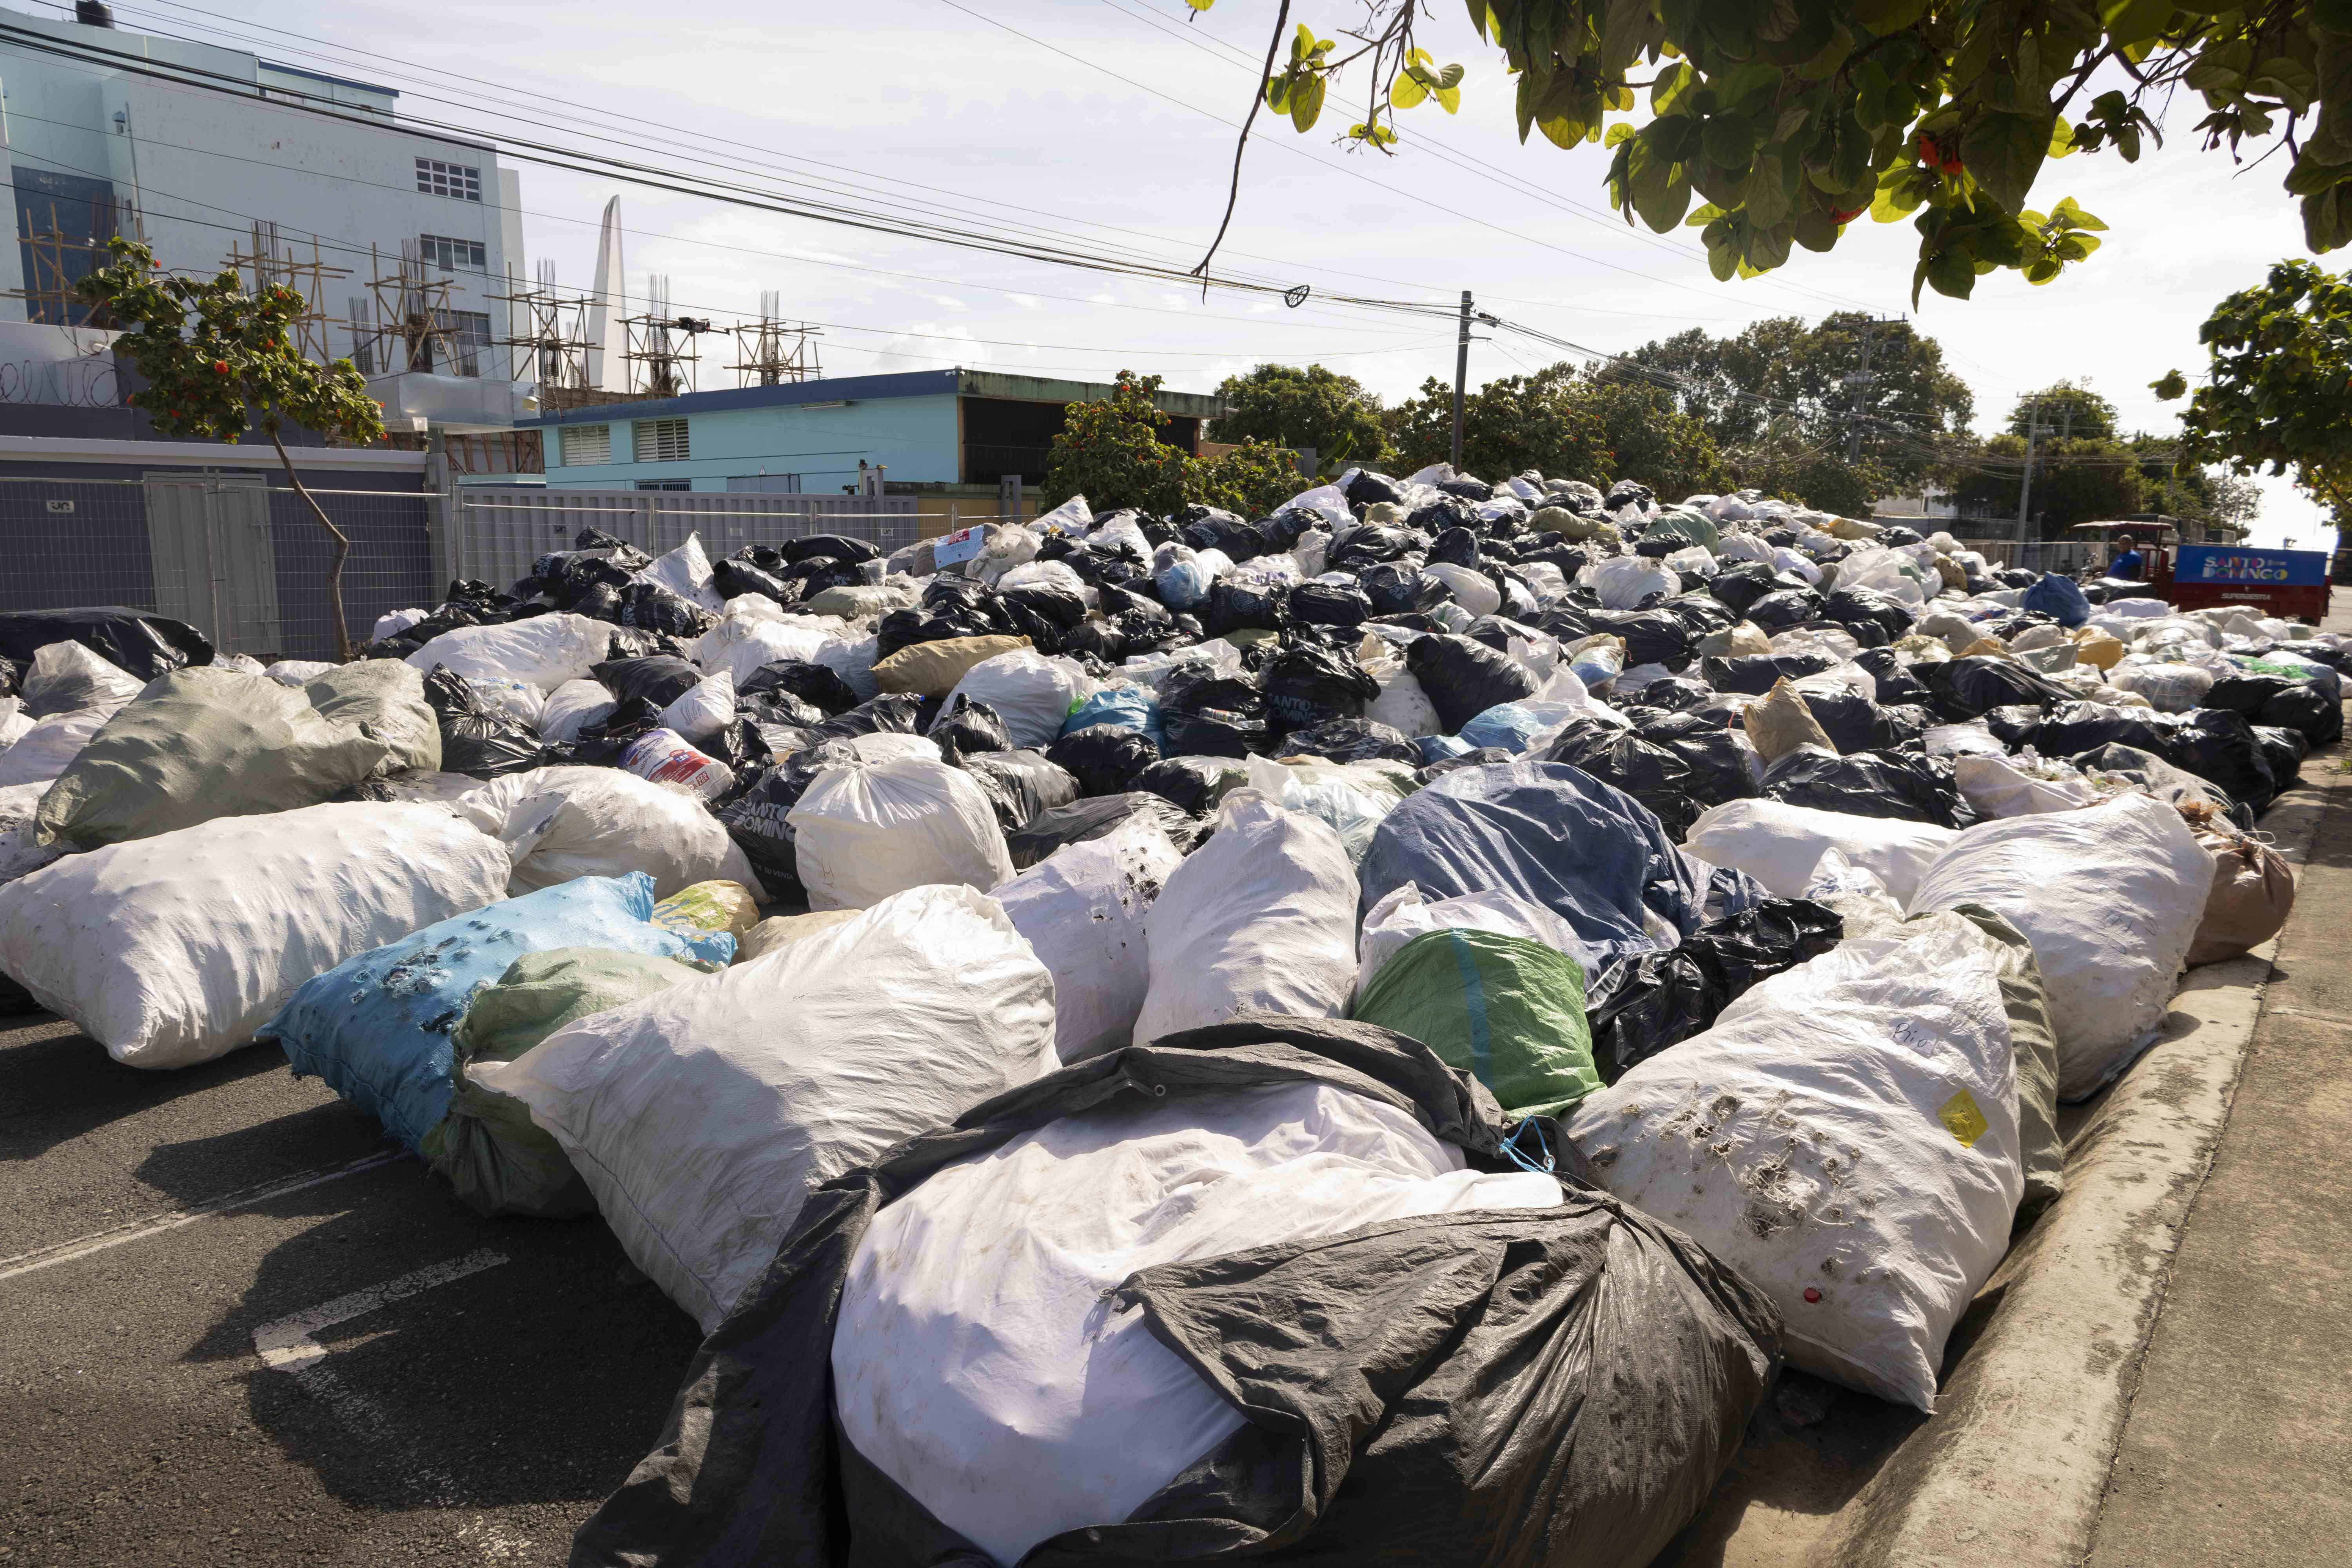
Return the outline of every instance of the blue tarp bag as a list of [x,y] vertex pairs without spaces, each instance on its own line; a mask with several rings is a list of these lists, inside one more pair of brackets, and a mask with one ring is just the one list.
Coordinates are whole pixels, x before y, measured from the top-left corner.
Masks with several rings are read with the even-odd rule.
[[1165,753],[1166,746],[1157,695],[1147,689],[1130,686],[1115,686],[1099,690],[1074,706],[1065,722],[1062,732],[1065,736],[1092,726],[1109,725],[1143,732]]
[[1656,816],[1633,797],[1570,764],[1516,762],[1465,768],[1442,775],[1400,805],[1381,825],[1360,868],[1361,915],[1391,890],[1410,880],[1432,900],[1495,889],[1516,894],[1557,911],[1600,955],[1613,956],[1669,945],[1699,928],[1708,890],[1706,872],[1674,845]]
[[2051,616],[2064,627],[2073,628],[2084,625],[2091,615],[2091,605],[2081,589],[2072,579],[2057,574],[2045,574],[2041,580],[2024,591],[2021,603],[2022,609]]
[[518,956],[562,948],[590,948],[724,964],[732,958],[736,939],[726,931],[689,937],[653,924],[655,879],[642,870],[619,877],[586,877],[456,916],[348,961],[304,984],[257,1037],[280,1043],[297,1077],[318,1076],[411,1151],[446,1116],[454,1089],[451,1032],[465,1016],[477,992],[497,982]]

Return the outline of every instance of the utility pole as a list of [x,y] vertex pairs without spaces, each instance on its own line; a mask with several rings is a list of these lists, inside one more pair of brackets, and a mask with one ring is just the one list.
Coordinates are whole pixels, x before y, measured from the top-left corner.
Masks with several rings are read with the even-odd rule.
[[1867,389],[1876,379],[1870,370],[1875,332],[1880,327],[1899,324],[1899,319],[1873,319],[1861,324],[1861,355],[1859,370],[1843,379],[1849,396],[1846,459],[1849,466],[1859,466],[1863,428],[1862,401]]
[[1463,460],[1464,405],[1467,362],[1471,337],[1473,301],[1471,290],[1465,289],[1462,292],[1456,365],[1452,416],[1451,464],[1458,469]]
[[2029,405],[2029,426],[2028,446],[2021,479],[2016,522],[2015,544],[2018,566],[2023,566],[2028,537],[2029,519],[2028,510],[2038,437],[2042,427],[2039,418],[2039,406],[2037,403]]

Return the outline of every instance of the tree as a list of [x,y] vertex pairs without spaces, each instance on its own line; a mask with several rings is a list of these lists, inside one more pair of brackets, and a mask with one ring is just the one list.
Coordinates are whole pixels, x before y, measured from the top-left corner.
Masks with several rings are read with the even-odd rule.
[[[2184,474],[2217,463],[2234,475],[2295,470],[2299,486],[2343,516],[2352,500],[2352,283],[2305,261],[2287,260],[2272,267],[2264,285],[2228,296],[2200,330],[2210,356],[2205,385],[2198,389],[2183,415],[2176,472]],[[2187,381],[2177,370],[2151,384],[2160,399],[2177,399],[2187,392]]]
[[1651,383],[1604,372],[1587,375],[1583,397],[1598,419],[1611,456],[1607,467],[1614,477],[1637,479],[1659,495],[1671,498],[1725,489],[1728,479],[1722,456],[1703,422],[1682,410],[1673,392]]
[[1386,455],[1380,401],[1356,380],[1317,364],[1300,368],[1268,363],[1223,383],[1218,395],[1228,411],[1213,423],[1212,438],[1219,442],[1265,441],[1283,447],[1314,447],[1319,464],[1332,471],[1349,464],[1377,465]]
[[2005,427],[2012,434],[2024,437],[2033,423],[2061,439],[2115,436],[2117,431],[2117,410],[2113,403],[2093,391],[2086,383],[2063,380],[2048,387],[2024,395],[2015,402]]
[[1791,421],[1798,438],[1815,447],[1843,450],[1851,435],[1859,432],[1859,462],[1884,478],[1890,490],[1916,487],[1948,471],[1948,448],[1965,438],[1974,414],[1973,394],[1965,381],[1946,366],[1940,345],[1903,321],[1877,321],[1861,312],[1836,312],[1810,328],[1798,317],[1775,318],[1752,324],[1735,336],[1717,339],[1696,328],[1643,346],[1621,358],[1627,371],[1664,375],[1675,385],[1684,411],[1699,419],[1717,444],[1726,449],[1753,444],[1777,421]]
[[1725,452],[1727,489],[1750,489],[1841,516],[1869,517],[1877,499],[1896,488],[1885,473],[1869,464],[1849,465],[1841,455],[1806,443],[1795,431],[1785,426],[1769,431],[1756,442]]
[[[2112,520],[2149,510],[2147,487],[2132,447],[2109,437],[2067,438],[2047,435],[2036,444],[2028,504],[2030,518],[2038,519],[2040,537],[2056,537],[2077,522]],[[1958,489],[1963,515],[2014,517],[2028,444],[2021,436],[2004,432],[1985,442],[1986,465],[1963,477]]]
[[[1549,477],[1606,479],[1614,464],[1601,419],[1565,365],[1532,375],[1497,378],[1465,395],[1462,468],[1494,481],[1532,468]],[[1389,437],[1398,469],[1408,471],[1449,458],[1452,425],[1452,387],[1433,378],[1424,382],[1419,395],[1390,411]]]
[[108,246],[113,261],[79,280],[79,298],[103,310],[105,322],[124,329],[115,352],[127,355],[149,384],[130,395],[161,434],[236,443],[256,423],[268,435],[292,488],[334,542],[327,583],[339,659],[353,657],[341,592],[351,542],[303,484],[280,436],[289,421],[329,437],[369,445],[384,437],[381,405],[367,395],[364,378],[347,358],[323,367],[301,357],[293,347],[289,326],[308,306],[299,292],[276,283],[247,296],[236,273],[225,271],[208,281],[154,276],[161,268],[147,246],[116,237]]
[[1065,426],[1052,443],[1042,501],[1049,508],[1081,493],[1098,510],[1129,507],[1166,517],[1194,502],[1224,507],[1252,517],[1267,515],[1304,486],[1290,453],[1265,443],[1247,440],[1236,451],[1206,462],[1160,438],[1171,418],[1152,399],[1165,378],[1119,371],[1110,398],[1066,405]]
[[[2147,108],[2183,89],[2201,94],[2210,113],[2197,126],[2207,151],[2274,138],[2291,153],[2284,188],[2301,201],[2306,246],[2321,253],[2352,241],[2352,16],[2345,0],[2281,0],[2270,5],[2177,5],[2167,0],[2046,0],[2013,5],[1957,0],[1472,0],[1476,36],[1503,50],[1522,141],[1535,129],[1563,150],[1598,141],[1615,151],[1606,177],[1612,204],[1656,230],[1699,226],[1716,277],[1752,276],[1785,264],[1794,246],[1827,252],[1864,212],[1880,223],[1911,217],[1920,239],[1912,288],[1966,299],[1981,273],[2013,268],[2038,285],[2092,255],[2104,225],[2066,197],[2038,212],[2027,205],[2049,159],[2112,149],[2130,163],[2159,132]],[[1330,82],[1363,61],[1365,111],[1345,136],[1388,153],[1400,143],[1396,115],[1433,99],[1452,113],[1465,85],[1463,67],[1439,64],[1418,43],[1422,0],[1367,0],[1349,52],[1301,23],[1281,67],[1282,20],[1269,51],[1262,100],[1304,132],[1318,121]],[[2116,89],[2087,91],[2103,68],[2128,79]],[[1644,88],[1650,114],[1638,127],[1627,117]]]

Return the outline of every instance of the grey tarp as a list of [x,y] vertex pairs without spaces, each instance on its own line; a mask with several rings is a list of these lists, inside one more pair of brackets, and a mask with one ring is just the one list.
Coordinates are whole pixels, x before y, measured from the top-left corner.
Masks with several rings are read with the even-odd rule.
[[[1765,1298],[1687,1240],[1564,1173],[1559,1207],[1437,1215],[1139,1272],[1119,1288],[1160,1339],[1238,1408],[1250,1423],[1127,1518],[1051,1538],[1024,1557],[1027,1565],[1229,1561],[1549,1563],[1638,1568],[1664,1545],[1709,1494],[1779,1368],[1780,1321]],[[762,1283],[698,1352],[660,1443],[575,1538],[574,1565],[986,1563],[986,1560],[841,1441],[831,1412],[830,1347],[844,1280],[860,1237],[877,1212],[947,1164],[1123,1095],[1220,1094],[1279,1081],[1321,1081],[1408,1110],[1478,1169],[1505,1169],[1499,1112],[1490,1094],[1414,1040],[1360,1023],[1251,1016],[1085,1060],[1002,1095],[813,1193]],[[1552,1151],[1567,1148],[1549,1122],[1536,1121]]]

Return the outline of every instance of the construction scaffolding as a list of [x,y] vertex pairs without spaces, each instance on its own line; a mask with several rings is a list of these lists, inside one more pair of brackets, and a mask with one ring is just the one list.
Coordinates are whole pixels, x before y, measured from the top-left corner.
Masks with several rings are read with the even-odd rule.
[[437,365],[446,367],[443,374],[478,375],[475,344],[461,341],[452,328],[448,279],[431,277],[425,267],[417,240],[403,239],[397,267],[387,274],[379,249],[372,244],[371,300],[352,295],[350,304],[354,362],[363,375],[434,372]]
[[[21,213],[24,288],[5,291],[5,297],[24,300],[26,321],[68,326],[88,325],[91,308],[79,300],[75,289],[82,278],[111,262],[107,245],[114,237],[142,237],[139,212],[128,199],[93,197],[83,211],[60,214],[57,201],[48,201],[46,228],[32,229],[29,210]],[[28,209],[30,205],[21,195],[18,202]]]
[[740,323],[730,330],[737,342],[739,358],[730,368],[736,371],[740,386],[768,386],[818,378],[823,374],[815,340],[820,331],[807,324],[789,325],[781,319],[781,292],[768,289],[761,294],[760,321],[756,323]]
[[592,301],[584,296],[566,297],[559,290],[552,261],[542,258],[538,264],[535,286],[518,288],[509,264],[507,294],[490,297],[508,305],[509,334],[495,341],[509,349],[511,378],[536,380],[544,406],[551,394],[594,391],[589,367],[591,347],[587,320]]
[[272,285],[291,289],[304,302],[304,310],[289,323],[289,343],[300,356],[321,364],[331,363],[335,357],[327,330],[337,323],[321,308],[329,282],[349,277],[352,269],[324,264],[317,237],[310,237],[309,259],[301,259],[291,245],[281,237],[275,221],[255,220],[252,226],[250,252],[235,244],[225,260],[225,268],[249,279],[248,293],[257,296]]
[[669,305],[669,279],[662,274],[648,275],[648,311],[623,319],[627,346],[624,355],[630,391],[662,398],[694,390],[699,354],[695,343],[698,335],[714,331],[710,320],[671,315]]

